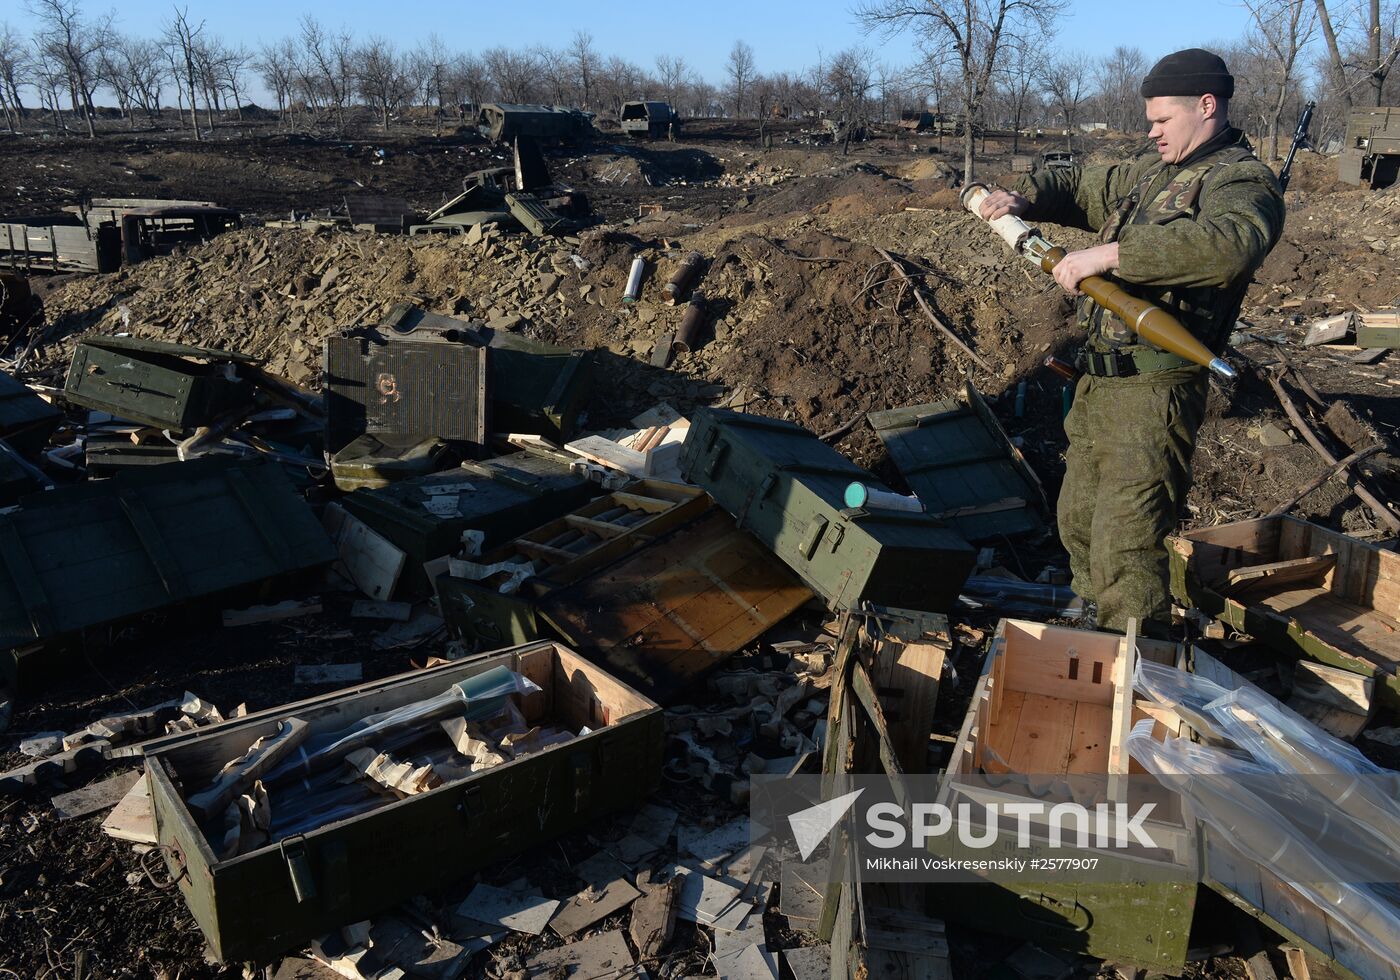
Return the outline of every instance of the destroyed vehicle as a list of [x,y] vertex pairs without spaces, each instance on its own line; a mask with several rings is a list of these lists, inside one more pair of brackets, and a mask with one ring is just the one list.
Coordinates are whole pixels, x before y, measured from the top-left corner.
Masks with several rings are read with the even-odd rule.
[[681,123],[680,118],[669,103],[653,101],[636,101],[623,103],[620,118],[621,129],[628,135],[655,139],[664,138],[670,133],[679,134]]
[[505,104],[489,103],[483,105],[478,113],[477,128],[483,137],[495,143],[508,142],[519,136],[545,140],[572,141],[585,137],[592,129],[592,115],[580,110],[555,106],[524,104]]
[[0,223],[0,267],[21,268],[27,271],[66,272],[112,272],[120,266],[171,252],[178,245],[205,241],[225,231],[241,227],[241,216],[237,211],[202,202],[166,201],[155,199],[97,199],[86,205],[68,208],[60,214],[21,218]]
[[1067,169],[1076,165],[1074,154],[1069,151],[1057,151],[1047,150],[1040,153],[1037,170],[1050,169]]
[[147,749],[148,776],[157,838],[171,873],[217,959],[224,962],[267,958],[393,907],[412,896],[452,884],[494,862],[594,824],[602,813],[639,806],[661,782],[664,737],[661,711],[655,704],[563,645],[539,643],[403,674],[163,739]]
[[1400,107],[1354,108],[1348,117],[1346,134],[1343,144],[1343,151],[1338,158],[1338,180],[1352,184],[1362,184],[1373,189],[1394,184],[1400,176]]

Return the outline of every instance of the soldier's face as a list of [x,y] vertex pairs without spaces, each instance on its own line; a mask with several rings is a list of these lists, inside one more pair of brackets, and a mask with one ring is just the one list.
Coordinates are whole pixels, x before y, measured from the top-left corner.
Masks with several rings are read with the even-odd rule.
[[1185,98],[1174,96],[1162,96],[1146,99],[1145,112],[1150,125],[1149,137],[1156,142],[1157,149],[1165,164],[1179,163],[1211,136],[1210,120],[1214,111],[1214,99],[1211,95],[1195,98]]

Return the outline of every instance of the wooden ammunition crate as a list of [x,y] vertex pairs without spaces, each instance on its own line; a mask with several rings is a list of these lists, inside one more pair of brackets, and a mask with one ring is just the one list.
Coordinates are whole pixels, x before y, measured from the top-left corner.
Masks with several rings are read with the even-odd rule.
[[[216,957],[224,961],[265,959],[350,923],[366,919],[413,896],[447,886],[500,859],[542,845],[559,835],[588,825],[604,812],[637,806],[660,784],[664,735],[661,711],[656,705],[561,644],[537,643],[408,673],[275,708],[162,741],[147,749],[147,770],[157,834],[171,872]],[[256,739],[276,732],[282,720],[295,717],[308,723],[312,734],[336,732],[361,718],[437,695],[453,684],[501,665],[523,674],[543,689],[522,698],[521,708],[529,723],[551,722],[592,731],[577,738],[227,860],[219,860],[184,800],[202,789],[228,760],[241,756]],[[292,882],[293,870],[312,887],[300,902]]]
[[1169,537],[1172,593],[1184,604],[1191,605],[1245,633],[1286,652],[1374,678],[1377,702],[1395,709],[1400,702],[1400,555],[1293,517],[1281,516],[1214,526]]
[[656,537],[705,513],[713,505],[702,490],[661,481],[643,480],[629,484],[627,490],[610,493],[472,560],[478,566],[504,562],[531,562],[536,570],[515,592],[501,593],[500,588],[507,575],[503,572],[475,581],[443,574],[435,582],[440,607],[449,625],[462,639],[489,647],[535,639],[543,635],[536,615],[539,600],[554,590],[572,584],[653,541]]
[[76,346],[65,383],[65,397],[72,403],[154,427],[184,431],[213,422],[221,413],[253,403],[254,385],[237,375],[236,363],[257,363],[247,355],[159,341],[119,337],[88,337]]
[[[1154,715],[1156,709],[1133,701],[1130,679],[1134,662],[1128,640],[1121,636],[1006,619],[1000,623],[950,760],[942,802],[1014,802],[1028,798],[1015,789],[988,788],[999,773],[1082,780],[1074,799],[1084,804],[1129,800],[1125,775],[1148,778],[1128,756],[1124,740],[1133,723]],[[1136,864],[1144,870],[1140,880],[1129,883],[1076,881],[1073,874],[1026,875],[1024,884],[992,882],[936,886],[932,890],[936,913],[954,921],[1153,970],[1174,973],[1183,969],[1196,900],[1198,864],[1195,832],[1179,812],[1159,809],[1144,823],[1151,837],[1163,846],[1159,852],[1129,855],[1104,853],[1102,859]],[[1174,644],[1136,638],[1136,657],[1173,665],[1179,652]],[[964,857],[1001,857],[1011,854],[1016,832],[1004,830],[992,849],[959,854]],[[1045,839],[1032,828],[1032,840]]]

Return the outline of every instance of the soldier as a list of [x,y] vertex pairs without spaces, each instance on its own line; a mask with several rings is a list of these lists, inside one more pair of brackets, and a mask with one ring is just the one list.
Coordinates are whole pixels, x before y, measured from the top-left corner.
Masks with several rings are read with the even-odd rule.
[[1069,253],[1053,271],[1057,281],[1069,294],[1078,295],[1077,317],[1088,338],[1076,361],[1082,373],[1065,427],[1069,441],[1064,482],[1058,504],[1059,533],[1069,553],[1075,592],[1097,604],[1099,626],[1121,632],[1136,617],[1149,635],[1162,635],[1171,624],[1165,537],[1174,530],[1190,484],[1190,462],[1207,404],[1207,370],[1143,341],[1119,319],[1077,292],[1084,277],[1104,274],[1173,313],[1203,343],[1219,354],[1237,317],[1251,277],[1280,237],[1284,221],[1283,197],[1273,171],[1258,161],[1243,134],[1227,122],[1234,81],[1221,57],[1197,48],[1169,54],[1155,65],[1141,85],[1152,144],[1132,159],[1116,164],[1043,170],[989,196],[980,211],[989,221],[1007,213],[1100,231],[1101,245]]

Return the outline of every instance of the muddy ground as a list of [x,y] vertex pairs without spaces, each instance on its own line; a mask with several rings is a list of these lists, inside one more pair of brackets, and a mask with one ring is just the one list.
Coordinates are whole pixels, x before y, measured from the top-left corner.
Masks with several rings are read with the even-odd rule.
[[[701,122],[679,143],[629,144],[613,137],[548,152],[557,179],[587,194],[597,220],[567,239],[532,239],[516,232],[441,238],[263,228],[260,221],[339,205],[347,190],[399,195],[426,212],[457,192],[466,172],[508,161],[467,132],[332,139],[280,133],[269,124],[222,130],[202,144],[177,133],[110,132],[95,142],[73,137],[0,137],[0,213],[15,219],[70,204],[80,195],[202,198],[243,209],[247,227],[220,239],[105,276],[71,276],[36,282],[45,306],[21,370],[28,381],[60,387],[76,336],[115,331],[242,350],[264,357],[271,371],[315,388],[324,338],[342,328],[376,321],[398,302],[496,323],[543,340],[603,350],[604,381],[588,416],[593,428],[615,424],[664,399],[684,411],[715,402],[801,422],[898,486],[898,481],[863,413],[947,397],[970,380],[987,396],[1054,498],[1062,470],[1062,380],[1040,364],[1073,348],[1069,301],[956,205],[958,147],[928,138],[881,138],[841,153],[792,124],[777,129],[774,149],[763,153],[752,128]],[[1213,389],[1185,523],[1211,524],[1265,514],[1325,469],[1297,435],[1260,373],[1287,359],[1332,407],[1323,435],[1340,455],[1381,442],[1363,468],[1368,483],[1387,499],[1399,488],[1400,378],[1395,355],[1366,366],[1347,360],[1345,350],[1300,347],[1306,324],[1319,316],[1400,303],[1400,191],[1367,192],[1335,183],[1331,161],[1305,153],[1297,164],[1286,233],[1251,289],[1231,348],[1241,382]],[[154,888],[129,847],[103,837],[94,818],[56,825],[43,790],[30,799],[0,802],[0,976],[69,976],[81,949],[91,976],[188,977],[239,975],[202,962],[200,936],[177,894]],[[366,680],[407,669],[436,650],[369,654],[363,630],[332,595],[321,617],[235,632],[217,628],[213,612],[135,625],[78,664],[40,700],[18,707],[5,749],[26,732],[77,728],[95,718],[194,691],[227,709],[242,701],[254,710],[317,693],[289,683],[295,663],[363,662]],[[677,327],[682,311],[659,302],[660,287],[683,252],[694,249],[708,260],[702,286],[710,312],[701,345],[663,371],[647,364],[657,337]],[[1297,514],[1375,541],[1384,526],[1341,482],[1332,481],[1299,502]],[[481,877],[546,881],[616,828],[604,827]],[[956,976],[976,977],[996,968],[1006,944],[950,927]],[[1027,577],[1066,561],[1049,537],[998,547],[997,561]],[[966,653],[940,710],[939,732],[956,732],[979,664]],[[667,783],[665,802],[717,823],[728,808],[693,785]],[[624,308],[619,298],[634,253],[651,260],[643,302]],[[682,935],[664,977],[702,973],[698,937]],[[1107,137],[1076,147],[1083,155],[1110,158],[1135,144],[1131,137]],[[974,363],[919,309],[913,289],[983,363]],[[1208,976],[1242,975],[1241,961],[1222,955],[1192,969]],[[471,976],[499,975],[509,961],[500,948],[473,961]],[[1010,147],[992,143],[983,175],[1008,177]],[[876,249],[896,255],[918,286],[907,285]],[[1087,244],[1087,233],[1048,228],[1066,246]],[[1271,425],[1284,433],[1286,445],[1264,446]],[[1012,408],[1021,384],[1027,396],[1020,416]],[[663,208],[639,218],[642,204]]]

